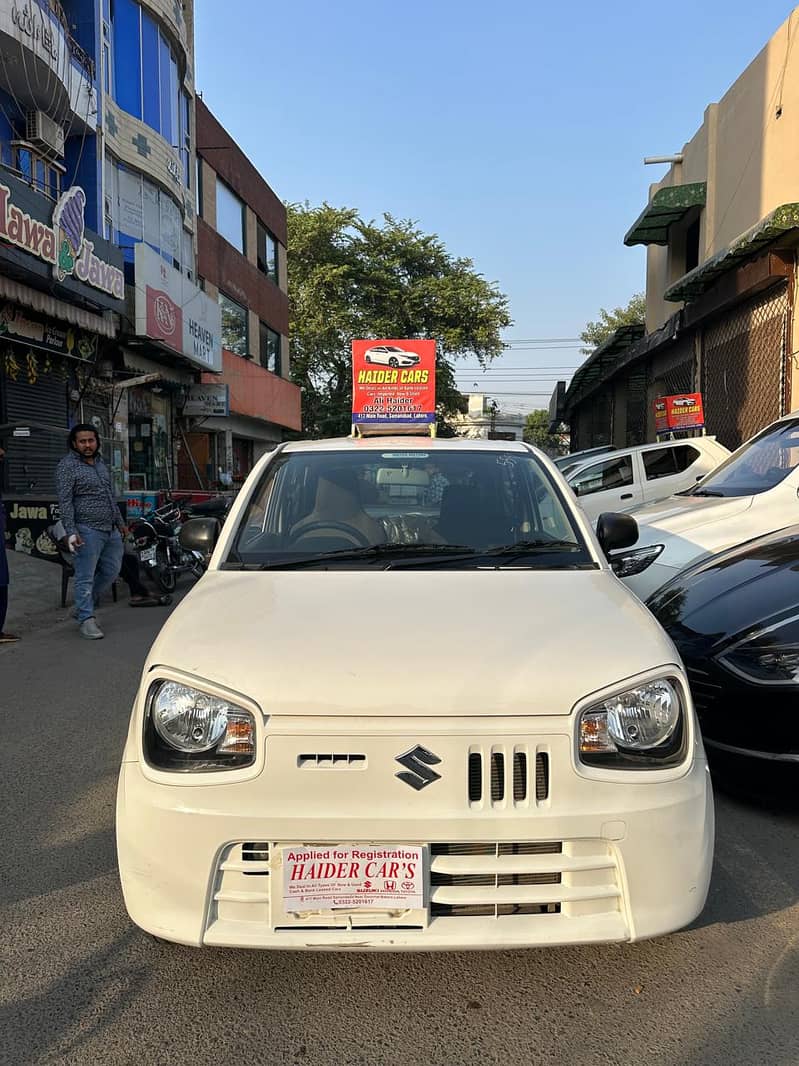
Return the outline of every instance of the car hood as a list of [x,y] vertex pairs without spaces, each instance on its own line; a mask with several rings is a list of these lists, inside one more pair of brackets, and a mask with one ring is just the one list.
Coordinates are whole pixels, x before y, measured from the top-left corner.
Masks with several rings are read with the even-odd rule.
[[642,545],[657,542],[662,533],[679,535],[712,523],[724,522],[748,510],[752,504],[752,497],[706,497],[673,495],[664,499],[635,509],[631,514],[639,524],[640,534],[638,544]]
[[341,571],[243,572],[209,571],[173,613],[152,647],[144,674],[163,665],[220,684],[255,700],[266,714],[338,716],[457,716],[569,714],[578,699],[653,667],[678,662],[673,646],[645,607],[608,571],[507,571]]

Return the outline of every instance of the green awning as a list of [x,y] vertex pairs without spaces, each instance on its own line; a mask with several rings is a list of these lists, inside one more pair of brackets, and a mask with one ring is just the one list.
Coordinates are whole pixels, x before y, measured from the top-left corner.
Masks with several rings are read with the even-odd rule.
[[752,258],[755,254],[787,232],[799,228],[799,203],[794,202],[780,206],[714,256],[682,277],[664,293],[665,299],[673,302],[694,300],[704,293],[722,274],[738,265],[742,261]]
[[682,219],[691,208],[704,205],[706,201],[707,182],[698,182],[689,184],[675,185],[662,188],[656,192],[651,201],[625,236],[624,242],[627,246],[656,244],[663,245],[668,244],[668,229],[674,223]]
[[643,337],[646,329],[643,324],[621,326],[595,349],[582,365],[577,370],[572,378],[564,399],[564,407],[567,412],[601,383],[623,352]]

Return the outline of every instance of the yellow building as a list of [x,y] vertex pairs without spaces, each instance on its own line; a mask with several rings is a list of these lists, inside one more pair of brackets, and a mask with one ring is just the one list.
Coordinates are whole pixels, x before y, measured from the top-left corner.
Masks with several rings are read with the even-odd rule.
[[619,445],[655,440],[653,402],[656,397],[686,391],[703,392],[708,432],[732,449],[778,415],[799,407],[799,374],[793,375],[793,355],[799,348],[799,327],[793,312],[799,226],[799,17],[798,7],[718,103],[707,106],[702,126],[674,158],[664,178],[650,188],[649,202],[624,237],[625,244],[647,246],[646,329],[625,327],[594,352],[576,374],[566,395],[565,415],[571,426],[573,449],[609,442]]

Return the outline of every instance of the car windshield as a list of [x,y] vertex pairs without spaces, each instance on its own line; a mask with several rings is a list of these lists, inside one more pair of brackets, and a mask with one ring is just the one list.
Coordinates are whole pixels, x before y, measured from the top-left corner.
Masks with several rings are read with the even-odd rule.
[[344,451],[326,450],[289,451],[278,455],[266,469],[245,510],[224,565],[228,567],[305,567],[314,565],[399,568],[410,566],[474,567],[479,566],[531,566],[550,569],[597,566],[566,505],[536,457],[527,452],[447,449],[381,451],[374,448]]
[[737,451],[703,480],[690,494],[696,496],[717,496],[726,497],[756,495],[772,488],[784,480],[799,464],[799,418],[770,426],[743,448]]

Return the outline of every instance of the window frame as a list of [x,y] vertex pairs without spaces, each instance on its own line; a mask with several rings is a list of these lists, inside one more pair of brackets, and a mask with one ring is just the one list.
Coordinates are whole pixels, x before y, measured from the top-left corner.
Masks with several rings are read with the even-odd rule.
[[[230,186],[217,174],[216,181],[216,232],[241,255],[246,256],[247,252],[246,229],[246,204]],[[229,234],[220,228],[220,189],[224,191],[240,208],[241,223],[241,247],[231,240]]]
[[[571,486],[578,498],[593,495],[599,492],[614,491],[619,488],[631,487],[635,484],[634,456],[630,453],[612,453],[605,459],[601,459],[580,470],[575,476],[575,481],[570,481]],[[626,461],[629,465],[629,480],[623,481],[615,485],[610,486],[602,484],[588,491],[579,492],[579,485],[577,479],[581,477],[587,477],[590,473],[615,461],[621,465]]]
[[[282,338],[280,333],[259,319],[259,362],[263,368],[277,376],[281,376],[281,346]],[[270,365],[269,350],[269,342],[274,338],[275,343],[274,356],[274,365]]]
[[218,295],[218,301],[220,308],[220,312],[223,316],[225,309],[222,302],[226,301],[236,309],[242,312],[244,329],[243,332],[244,352],[239,351],[235,348],[225,344],[225,332],[224,319],[222,323],[222,347],[226,350],[242,358],[252,360],[252,355],[250,349],[249,326],[249,313],[248,308],[241,304],[226,293],[220,289]]

